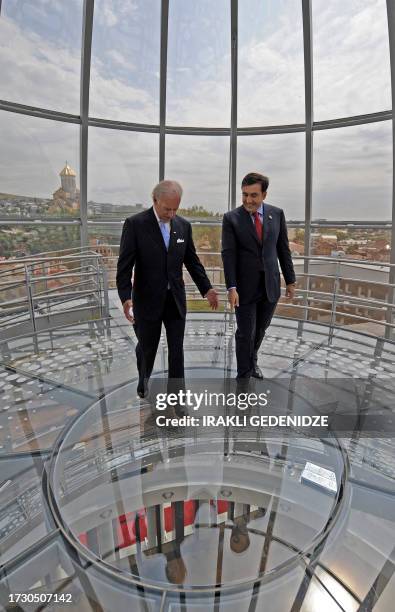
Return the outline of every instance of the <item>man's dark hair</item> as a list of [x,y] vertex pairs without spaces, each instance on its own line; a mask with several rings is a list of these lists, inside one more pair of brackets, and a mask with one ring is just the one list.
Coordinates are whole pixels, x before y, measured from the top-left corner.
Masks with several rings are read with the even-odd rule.
[[262,192],[266,192],[268,188],[269,184],[269,178],[266,176],[255,172],[251,172],[246,175],[243,179],[241,185],[242,187],[252,185],[258,183],[261,185]]

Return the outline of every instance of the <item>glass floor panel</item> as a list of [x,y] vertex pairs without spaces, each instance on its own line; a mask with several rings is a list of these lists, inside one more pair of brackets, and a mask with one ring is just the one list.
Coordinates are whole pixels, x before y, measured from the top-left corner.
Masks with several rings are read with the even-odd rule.
[[0,561],[2,565],[19,555],[23,555],[26,549],[32,546],[43,538],[54,529],[54,523],[45,516],[43,508],[42,481],[44,466],[47,456],[37,453],[33,456],[0,458],[1,481],[0,496]]
[[[72,594],[68,610],[115,609],[151,610],[276,611],[359,610],[392,611],[395,594],[394,570],[395,530],[395,458],[393,438],[352,436],[341,440],[349,465],[341,507],[332,525],[334,497],[302,484],[300,473],[308,459],[341,475],[339,456],[329,453],[325,443],[316,439],[289,446],[285,458],[278,439],[234,440],[228,446],[201,446],[195,454],[196,440],[174,431],[163,432],[154,427],[150,406],[136,397],[135,335],[113,307],[110,323],[73,326],[39,335],[36,343],[28,337],[3,343],[0,374],[0,548],[2,565],[0,609],[11,609],[8,594],[18,592]],[[296,390],[313,396],[318,407],[328,401],[322,385],[355,384],[349,404],[366,415],[372,408],[388,420],[394,416],[395,344],[345,330],[330,331],[324,325],[274,318],[263,344],[258,360],[268,380],[293,380]],[[234,322],[230,316],[193,313],[188,318],[185,337],[185,362],[191,376],[208,376],[201,371],[224,377],[235,375]],[[163,336],[155,365],[155,376],[167,369],[167,347]],[[97,417],[73,440],[69,433],[94,410]],[[54,475],[55,462],[58,487],[54,500],[46,484]],[[21,610],[38,610],[37,603],[19,603]],[[62,440],[67,453],[56,454]],[[195,465],[205,468],[198,479]],[[48,609],[63,609],[65,602]]]
[[23,453],[41,450],[50,449],[67,422],[71,419],[81,410],[91,404],[95,397],[88,394],[83,394],[47,379],[44,370],[41,375],[37,369],[0,368],[0,456],[9,453]]

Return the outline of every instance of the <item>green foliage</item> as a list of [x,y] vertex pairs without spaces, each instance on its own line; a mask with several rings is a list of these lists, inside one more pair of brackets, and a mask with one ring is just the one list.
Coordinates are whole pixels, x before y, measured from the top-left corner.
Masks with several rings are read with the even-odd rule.
[[186,208],[180,208],[178,211],[178,215],[186,217],[195,217],[216,219],[220,220],[222,216],[222,213],[209,211],[200,205],[193,205],[192,207]]
[[304,243],[304,239],[305,231],[304,229],[296,228],[294,234],[294,241],[300,243]]
[[[38,226],[33,228],[20,226],[15,228],[11,226],[4,226],[3,230],[0,230],[0,256],[9,258],[19,254],[33,255],[48,251],[61,250],[76,247],[80,245],[80,234],[79,227],[69,226]],[[7,233],[11,229],[17,229],[12,233]]]
[[220,251],[221,247],[221,226],[207,226],[193,225],[193,236],[194,240],[197,250],[201,250],[202,247],[206,248],[211,251],[216,252]]

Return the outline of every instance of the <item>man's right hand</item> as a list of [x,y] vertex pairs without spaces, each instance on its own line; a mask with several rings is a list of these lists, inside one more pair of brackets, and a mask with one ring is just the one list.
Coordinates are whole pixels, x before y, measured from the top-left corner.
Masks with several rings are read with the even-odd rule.
[[122,305],[125,317],[130,323],[134,324],[135,320],[134,321],[134,317],[130,311],[131,311],[133,307],[133,303],[131,299],[125,301]]
[[233,288],[228,291],[228,300],[231,307],[232,308],[238,307],[239,305],[239,296],[237,290],[234,288]]

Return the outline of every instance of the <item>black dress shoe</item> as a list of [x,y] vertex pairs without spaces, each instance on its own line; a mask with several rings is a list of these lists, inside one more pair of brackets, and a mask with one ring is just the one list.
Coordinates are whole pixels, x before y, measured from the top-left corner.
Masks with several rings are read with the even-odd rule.
[[148,395],[148,388],[147,381],[143,378],[139,377],[139,381],[137,384],[137,395],[142,399]]
[[255,365],[251,374],[251,376],[257,379],[263,379],[264,377],[262,372],[259,366],[257,365]]
[[148,390],[143,380],[139,380],[137,387],[137,394],[139,398],[143,398],[147,396],[148,394]]

